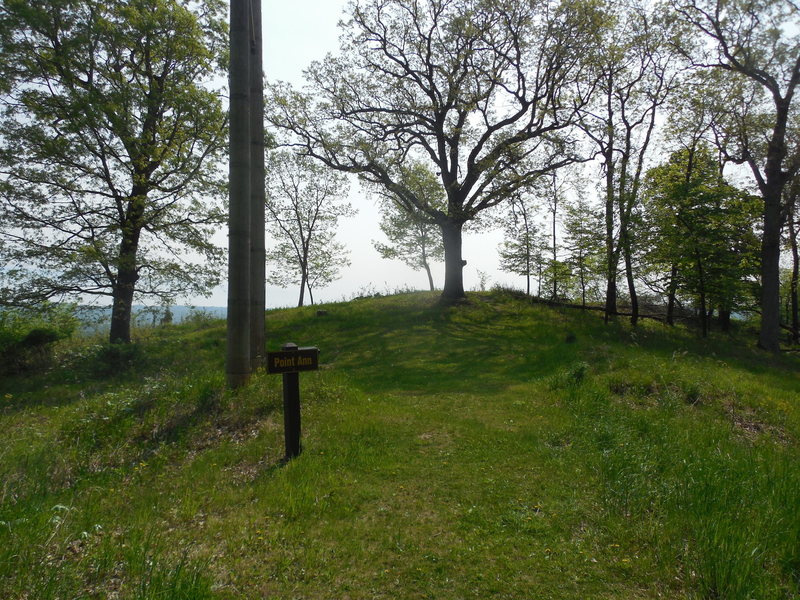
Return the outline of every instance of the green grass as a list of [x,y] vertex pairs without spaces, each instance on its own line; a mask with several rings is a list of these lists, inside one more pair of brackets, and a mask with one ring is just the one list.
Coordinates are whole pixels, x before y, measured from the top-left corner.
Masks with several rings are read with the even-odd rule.
[[635,331],[624,323],[604,325],[597,315],[537,306],[503,293],[473,294],[466,305],[440,307],[434,295],[421,293],[267,313],[270,350],[290,341],[321,348],[321,371],[301,374],[304,454],[284,465],[280,377],[258,373],[248,387],[233,393],[223,388],[224,324],[207,322],[141,331],[136,349],[121,357],[101,344],[69,342],[42,372],[3,380],[0,397],[0,598],[581,598],[785,599],[800,595],[799,360],[790,356],[773,357],[754,350],[746,333],[701,340],[691,331],[643,322]]

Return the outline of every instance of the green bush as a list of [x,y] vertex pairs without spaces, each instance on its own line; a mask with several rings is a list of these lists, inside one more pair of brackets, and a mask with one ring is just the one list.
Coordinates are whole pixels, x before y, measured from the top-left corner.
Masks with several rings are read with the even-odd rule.
[[142,347],[137,344],[129,343],[103,343],[93,346],[93,352],[88,362],[89,372],[93,377],[107,377],[128,372],[135,366],[145,359]]
[[52,354],[52,346],[56,341],[70,337],[77,328],[78,322],[72,305],[55,305],[48,304],[35,308],[17,308],[0,310],[0,373],[16,373],[36,368],[42,368],[48,364]]

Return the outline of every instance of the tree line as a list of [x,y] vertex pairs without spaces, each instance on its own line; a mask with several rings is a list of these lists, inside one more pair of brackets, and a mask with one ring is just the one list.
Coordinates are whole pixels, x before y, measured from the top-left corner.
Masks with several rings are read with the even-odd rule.
[[[530,204],[549,205],[555,225],[560,199],[556,181],[581,162],[594,165],[601,220],[590,231],[580,231],[595,213],[572,206],[567,231],[577,250],[582,297],[586,298],[590,260],[605,287],[602,298],[606,319],[618,314],[620,292],[624,288],[634,324],[640,316],[639,295],[647,283],[667,298],[669,320],[678,297],[690,297],[698,303],[705,329],[712,306],[727,320],[732,311],[750,304],[746,288],[755,293],[762,318],[758,344],[771,352],[779,350],[781,234],[790,219],[790,191],[798,171],[796,90],[800,77],[800,8],[791,0],[671,0],[660,3],[631,2],[430,0],[423,2],[372,0],[352,4],[339,54],[310,65],[303,92],[277,82],[269,87],[268,119],[284,143],[336,170],[355,174],[363,181],[382,190],[407,214],[419,214],[442,231],[445,264],[444,299],[454,301],[464,297],[461,234],[465,225],[501,208],[510,237],[502,253],[504,267],[528,276],[547,267],[554,297],[566,266],[558,261],[556,240],[547,262],[538,254]],[[423,165],[438,183],[434,202],[412,185],[411,171]],[[724,178],[731,165],[748,167],[754,184],[738,190]]]
[[[256,365],[263,350],[263,275],[265,226],[278,237],[270,281],[300,286],[300,299],[331,279],[346,258],[332,237],[332,224],[353,210],[342,200],[348,172],[383,203],[382,227],[390,243],[375,243],[380,253],[426,271],[433,289],[430,261],[444,259],[443,301],[464,298],[462,240],[464,227],[498,223],[507,233],[500,255],[502,267],[525,277],[527,292],[602,304],[607,319],[617,315],[622,294],[636,323],[641,295],[662,297],[672,322],[677,304],[688,301],[696,307],[705,331],[712,309],[725,321],[731,313],[756,303],[761,314],[760,347],[779,350],[781,315],[797,341],[797,210],[798,171],[796,87],[800,79],[799,8],[792,0],[675,0],[621,4],[596,0],[366,0],[350,3],[339,52],[309,66],[303,91],[277,81],[262,85],[259,2],[233,0],[228,31],[221,0],[46,1],[36,3],[8,0],[0,8],[0,229],[0,303],[17,306],[70,296],[103,295],[114,303],[110,341],[130,341],[130,311],[135,297],[164,299],[206,292],[221,279],[224,254],[210,242],[211,232],[225,222],[224,199],[229,194],[229,307],[246,313],[249,365]],[[788,302],[781,303],[781,248],[789,250]],[[735,164],[750,172],[750,180],[731,183]],[[280,146],[262,167],[265,141]],[[215,83],[228,74],[229,90]]]

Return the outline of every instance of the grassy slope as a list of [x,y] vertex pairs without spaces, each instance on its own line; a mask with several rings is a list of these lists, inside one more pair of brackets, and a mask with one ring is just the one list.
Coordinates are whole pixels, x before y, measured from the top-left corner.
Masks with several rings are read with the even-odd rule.
[[[222,389],[223,324],[211,322],[142,332],[141,355],[110,360],[99,349],[70,347],[49,373],[4,381],[0,396],[0,597],[17,598],[714,598],[790,598],[800,593],[800,474],[797,467],[800,420],[798,359],[768,357],[726,337],[701,342],[690,333],[644,322],[635,332],[625,325],[604,325],[596,315],[556,311],[498,295],[473,295],[468,305],[442,309],[428,293],[327,305],[328,315],[317,318],[315,308],[269,312],[268,333],[272,349],[288,341],[321,347],[323,370],[303,376],[304,455],[287,465],[278,464],[282,451],[279,377],[258,374],[249,388],[233,394]],[[133,365],[125,374],[117,366],[129,358]]]

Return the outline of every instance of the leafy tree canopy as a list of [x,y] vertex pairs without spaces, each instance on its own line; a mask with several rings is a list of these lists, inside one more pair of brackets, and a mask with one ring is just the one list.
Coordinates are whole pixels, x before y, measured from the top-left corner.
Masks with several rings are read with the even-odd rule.
[[749,165],[762,197],[761,284],[761,325],[759,335],[759,347],[774,352],[779,351],[780,299],[780,232],[784,216],[781,205],[784,187],[800,168],[792,131],[798,112],[795,94],[800,82],[800,9],[794,0],[671,0],[670,4],[682,21],[700,35],[677,40],[679,46],[694,65],[710,69],[712,73],[707,79],[706,93],[716,97],[720,106],[714,129],[718,146],[730,160]]
[[223,189],[218,167],[225,145],[225,117],[218,93],[204,85],[220,73],[219,62],[225,42],[222,1],[132,0],[89,1],[47,0],[33,3],[9,0],[0,9],[0,77],[6,89],[0,105],[0,220],[4,242],[2,250],[10,285],[3,289],[3,302],[37,302],[47,298],[105,296],[113,300],[111,341],[130,341],[130,309],[135,297],[169,298],[176,295],[205,293],[219,280],[221,251],[210,243],[211,233],[222,217],[220,206]]
[[267,278],[271,283],[282,286],[292,284],[300,286],[298,306],[303,306],[305,291],[309,292],[313,304],[313,289],[325,286],[338,278],[341,268],[348,266],[347,252],[342,244],[335,241],[336,229],[339,218],[356,214],[350,203],[342,200],[348,190],[348,182],[344,175],[299,155],[284,151],[272,152],[267,171],[267,228],[277,243],[266,255],[272,267]]
[[722,178],[719,162],[707,145],[673,152],[667,163],[653,168],[647,174],[646,220],[651,228],[649,260],[667,269],[674,265],[682,292],[696,301],[702,296],[702,301],[727,312],[752,303],[752,284],[758,271],[758,242],[753,227],[760,209],[760,199],[731,185]]
[[[484,210],[506,200],[516,190],[534,180],[540,173],[575,160],[573,128],[578,108],[584,105],[593,83],[585,59],[601,17],[593,2],[537,0],[518,2],[514,0],[426,0],[418,2],[395,0],[369,0],[351,3],[350,19],[344,25],[341,54],[312,65],[307,72],[309,86],[304,94],[281,84],[273,86],[273,110],[269,118],[303,152],[338,170],[352,172],[392,193],[405,208],[423,212],[442,227],[446,269],[443,297],[454,300],[463,296],[461,233],[463,225]],[[438,178],[447,203],[443,206],[431,205],[406,184],[411,167],[418,161],[425,163]]]
[[[372,243],[383,258],[400,260],[414,270],[424,270],[427,276],[430,290],[434,290],[435,286],[431,270],[431,261],[443,261],[444,251],[440,229],[430,216],[416,208],[404,206],[402,201],[378,186],[377,190],[384,196],[386,201],[382,206],[380,228],[387,238],[388,244],[377,241]],[[434,175],[422,164],[417,163],[409,169],[405,185],[432,207],[444,207],[445,200],[441,186]]]

